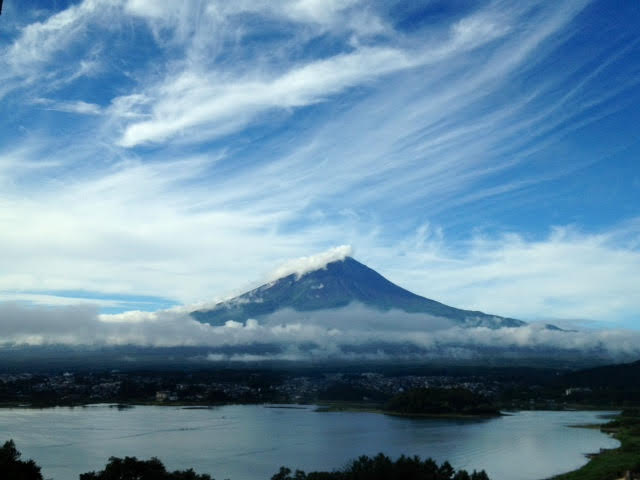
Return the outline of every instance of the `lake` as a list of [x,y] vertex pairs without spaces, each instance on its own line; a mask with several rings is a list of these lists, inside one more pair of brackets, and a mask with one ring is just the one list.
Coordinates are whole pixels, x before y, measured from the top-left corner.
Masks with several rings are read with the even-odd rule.
[[413,419],[358,412],[316,412],[313,406],[297,408],[274,408],[267,406],[225,406],[209,409],[143,406],[122,410],[105,405],[94,405],[85,407],[41,409],[0,409],[0,442],[13,437],[24,458],[33,458],[42,468],[44,477],[56,480],[77,480],[79,473],[103,468],[109,456],[158,457],[171,470],[193,467],[198,473],[209,473],[218,480],[268,480],[281,465],[306,470],[330,470],[344,466],[347,461],[363,454],[373,455],[379,452],[395,457],[403,453],[434,458],[438,463],[448,459],[455,468],[485,469],[493,480],[537,480],[579,467],[587,461],[585,454],[619,446],[616,440],[594,429],[572,428],[568,425],[603,422],[602,412],[567,412],[525,411],[502,417],[481,420]]

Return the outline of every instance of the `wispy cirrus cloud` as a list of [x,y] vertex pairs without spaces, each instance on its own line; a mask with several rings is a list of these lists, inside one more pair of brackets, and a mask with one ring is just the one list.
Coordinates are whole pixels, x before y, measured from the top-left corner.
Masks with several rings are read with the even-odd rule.
[[[530,320],[569,319],[624,321],[631,326],[638,318],[636,301],[624,301],[633,297],[635,271],[640,265],[640,252],[628,242],[638,236],[637,219],[605,234],[588,234],[570,227],[555,227],[546,238],[534,240],[512,233],[495,237],[479,234],[459,250],[449,250],[444,240],[435,233],[419,233],[403,247],[397,248],[402,258],[389,263],[390,274],[407,278],[406,284],[414,290],[425,284],[430,290],[430,295],[445,302],[456,303],[466,308],[500,312],[506,316],[520,316]],[[402,257],[410,258],[413,264],[405,266]]]
[[[631,322],[640,309],[633,291],[638,269],[637,229],[632,159],[638,145],[631,129],[639,100],[634,62],[639,44],[627,40],[634,30],[621,20],[606,41],[597,40],[584,18],[606,23],[607,17],[592,13],[598,2],[489,2],[471,7],[433,11],[426,2],[410,15],[397,8],[356,2],[165,2],[84,0],[63,9],[26,17],[0,43],[0,100],[3,147],[0,151],[0,239],[3,298],[45,292],[86,290],[106,294],[148,295],[188,303],[239,292],[279,263],[345,243],[355,245],[359,258],[412,291],[458,306],[522,318],[569,317]],[[7,12],[16,11],[18,3],[7,1]],[[606,208],[589,201],[600,197]],[[612,188],[596,192],[600,182]]]
[[57,101],[45,98],[39,98],[34,100],[34,103],[41,106],[46,109],[62,112],[79,114],[84,115],[98,115],[102,113],[102,109],[99,105],[82,101]]
[[[141,106],[149,108],[149,114],[144,111],[125,112],[125,117],[138,116],[151,118],[127,125],[118,144],[127,147],[152,142],[163,142],[179,135],[194,141],[201,141],[204,128],[210,133],[205,135],[213,137],[231,133],[241,128],[260,113],[274,108],[283,109],[302,107],[316,103],[349,87],[362,84],[385,73],[411,66],[412,62],[402,51],[375,48],[343,55],[305,65],[274,79],[223,79],[210,72],[205,75],[183,70],[177,77],[163,83],[154,91],[143,94],[145,101]],[[201,128],[195,137],[189,135],[190,129]]]

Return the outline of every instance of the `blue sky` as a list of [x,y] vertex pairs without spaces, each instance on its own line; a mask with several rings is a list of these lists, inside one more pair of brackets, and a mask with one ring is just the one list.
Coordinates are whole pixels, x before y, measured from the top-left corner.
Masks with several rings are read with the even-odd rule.
[[0,300],[50,305],[97,303],[102,311],[150,310],[223,298],[256,285],[285,261],[348,243],[359,259],[407,289],[452,305],[530,320],[569,320],[635,328],[640,316],[640,4],[633,2],[579,1],[480,1],[366,2],[356,0],[206,1],[107,0],[51,1],[5,0],[0,30]]

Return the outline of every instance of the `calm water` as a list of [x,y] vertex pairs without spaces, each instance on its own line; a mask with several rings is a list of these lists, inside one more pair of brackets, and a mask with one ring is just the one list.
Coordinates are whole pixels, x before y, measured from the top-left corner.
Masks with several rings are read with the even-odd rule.
[[395,457],[402,453],[450,461],[455,468],[485,469],[493,480],[534,480],[579,467],[586,462],[585,453],[616,447],[619,442],[596,430],[571,428],[567,425],[599,422],[602,412],[520,412],[510,416],[487,420],[440,420],[410,419],[365,413],[318,413],[311,406],[298,409],[257,406],[228,406],[212,409],[192,409],[144,406],[120,411],[105,404],[80,408],[60,408],[40,410],[16,409],[0,409],[0,440],[13,438],[25,458],[33,458],[42,466],[44,477],[56,480],[77,480],[79,473],[103,468],[109,456],[159,457],[171,470],[193,467],[200,473],[210,473],[218,480],[268,480],[281,464],[306,470],[339,468],[356,456],[381,452]]

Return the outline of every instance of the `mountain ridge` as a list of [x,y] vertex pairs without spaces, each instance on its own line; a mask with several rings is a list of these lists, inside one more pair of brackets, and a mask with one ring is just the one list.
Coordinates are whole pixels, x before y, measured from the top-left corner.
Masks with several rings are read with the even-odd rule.
[[244,321],[250,318],[261,318],[286,308],[301,312],[308,312],[322,310],[333,310],[347,306],[353,303],[360,303],[369,308],[384,312],[399,310],[407,313],[424,314],[449,320],[459,325],[472,327],[481,326],[492,328],[524,326],[526,322],[511,318],[488,314],[478,311],[459,309],[413,293],[393,283],[374,270],[349,256],[343,259],[329,262],[324,267],[302,274],[293,273],[273,281],[226,301],[216,304],[213,308],[193,311],[190,316],[201,322],[216,326],[223,325],[228,321]]

